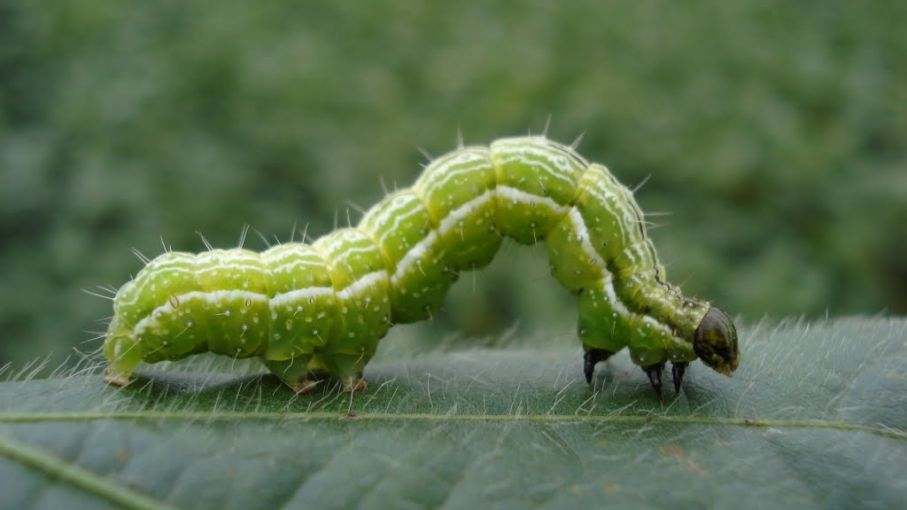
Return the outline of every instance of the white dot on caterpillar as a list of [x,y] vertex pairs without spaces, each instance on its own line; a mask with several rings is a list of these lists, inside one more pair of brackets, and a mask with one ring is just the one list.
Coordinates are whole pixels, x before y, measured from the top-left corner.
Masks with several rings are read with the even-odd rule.
[[177,296],[171,296],[169,299],[169,303],[172,308],[178,308],[180,304],[180,302]]

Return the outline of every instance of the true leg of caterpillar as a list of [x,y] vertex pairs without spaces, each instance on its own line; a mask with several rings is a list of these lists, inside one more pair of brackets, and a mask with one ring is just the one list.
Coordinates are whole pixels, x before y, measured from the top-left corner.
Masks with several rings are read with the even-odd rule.
[[595,366],[599,361],[605,361],[615,353],[604,349],[588,348],[587,346],[584,355],[584,373],[587,383],[591,384]]
[[662,374],[665,364],[663,361],[655,364],[643,367],[642,368],[648,377],[651,385],[655,391],[659,399],[663,399],[662,388]]
[[689,363],[685,362],[672,362],[672,377],[675,390],[675,393],[679,393],[680,388],[682,383],[685,371]]

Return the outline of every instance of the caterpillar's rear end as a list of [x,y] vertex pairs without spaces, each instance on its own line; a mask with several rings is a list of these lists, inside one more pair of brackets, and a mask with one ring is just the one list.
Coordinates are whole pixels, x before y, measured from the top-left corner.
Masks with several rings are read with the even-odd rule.
[[525,244],[546,241],[554,278],[579,296],[579,335],[585,349],[584,374],[590,381],[597,362],[626,347],[660,394],[662,368],[671,361],[675,387],[679,389],[687,364],[698,358],[716,370],[730,376],[738,361],[736,330],[727,315],[706,302],[686,297],[669,284],[646,232],[643,217],[629,189],[621,185],[604,166],[587,163],[570,148],[539,137],[502,139],[487,147],[462,147],[432,162],[412,188],[394,192],[367,212],[358,226],[334,231],[311,244],[289,243],[258,253],[241,249],[208,251],[200,254],[166,253],[155,259],[117,293],[104,351],[109,363],[108,382],[125,385],[136,365],[208,351],[236,357],[260,357],[272,372],[296,391],[306,391],[325,378],[338,378],[349,391],[363,388],[362,371],[391,325],[431,318],[460,272],[484,267],[492,260],[505,236]]

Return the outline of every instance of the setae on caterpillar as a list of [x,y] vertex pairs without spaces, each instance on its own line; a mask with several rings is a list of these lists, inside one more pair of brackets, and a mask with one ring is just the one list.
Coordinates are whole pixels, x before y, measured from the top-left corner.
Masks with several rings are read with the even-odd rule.
[[180,359],[194,353],[209,351],[236,357],[260,357],[271,372],[298,393],[310,390],[323,379],[338,378],[347,392],[365,388],[361,372],[392,325],[428,319],[461,271],[480,269],[490,263],[506,235],[525,245],[545,241],[553,276],[579,299],[578,333],[584,348],[584,376],[590,383],[596,363],[628,346],[633,362],[642,367],[659,396],[664,363],[671,361],[674,387],[678,392],[686,366],[698,357],[715,370],[729,376],[738,365],[737,333],[729,316],[707,302],[685,297],[666,278],[631,190],[620,184],[604,165],[588,163],[570,148],[540,136],[499,139],[487,147],[461,147],[431,162],[413,186],[390,194],[365,213],[357,227],[337,229],[312,243],[283,243],[260,253],[242,249],[214,249],[198,254],[167,252],[154,259],[117,291],[103,350],[108,363],[107,383],[125,386],[138,363]]

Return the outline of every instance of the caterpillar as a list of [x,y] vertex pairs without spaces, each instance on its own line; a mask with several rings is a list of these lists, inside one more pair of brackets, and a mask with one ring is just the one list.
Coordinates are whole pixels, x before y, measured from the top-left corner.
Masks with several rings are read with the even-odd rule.
[[241,358],[258,356],[272,373],[296,392],[308,392],[324,380],[339,380],[345,391],[364,390],[363,369],[376,352],[377,344],[393,325],[424,320],[437,310],[451,285],[463,271],[480,269],[492,261],[505,236],[523,244],[546,243],[552,276],[579,299],[578,335],[584,349],[583,373],[590,384],[596,364],[628,346],[632,361],[644,370],[654,390],[661,396],[663,367],[670,360],[675,391],[679,391],[687,365],[698,358],[717,372],[730,376],[738,364],[737,332],[731,318],[709,302],[687,297],[667,281],[632,191],[620,184],[605,166],[585,161],[573,148],[539,136],[497,139],[488,146],[463,146],[431,162],[412,187],[392,192],[365,213],[357,226],[338,229],[308,244],[301,242],[282,243],[259,253],[240,248],[211,250],[197,254],[167,251],[147,263],[135,277],[118,289],[113,300],[114,314],[105,335],[103,352],[108,364],[105,380],[112,385],[126,385],[138,363],[172,360],[207,351]]

